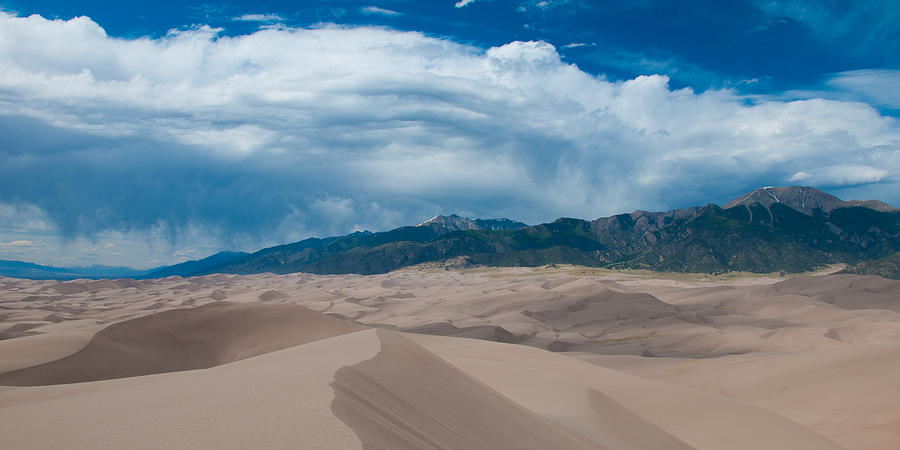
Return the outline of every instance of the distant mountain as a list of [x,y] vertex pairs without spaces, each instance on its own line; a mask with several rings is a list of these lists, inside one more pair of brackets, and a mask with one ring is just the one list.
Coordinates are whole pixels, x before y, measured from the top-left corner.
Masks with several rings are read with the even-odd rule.
[[729,209],[739,206],[750,207],[758,203],[767,209],[774,203],[782,204],[807,215],[814,215],[814,211],[818,209],[825,213],[829,213],[835,209],[859,206],[868,208],[883,212],[897,212],[898,209],[877,200],[857,201],[845,201],[824,192],[808,187],[764,187],[752,191],[726,204],[723,209]]
[[[612,268],[636,268],[662,271],[703,272],[749,271],[754,272],[803,271],[838,262],[848,263],[853,270],[890,276],[900,250],[900,210],[878,201],[846,201],[809,187],[765,187],[744,194],[721,207],[713,204],[663,212],[637,211],[589,221],[567,218],[533,226],[507,219],[470,219],[456,215],[438,216],[416,225],[375,233],[364,231],[336,237],[312,238],[251,253],[223,252],[198,261],[192,261],[128,276],[142,277],[187,276],[221,273],[249,274],[267,272],[280,273],[303,272],[326,274],[354,273],[375,274],[422,263],[453,261],[453,265],[526,266],[566,263]],[[46,278],[56,278],[69,269],[43,268]],[[22,274],[34,269],[16,269]]]
[[232,262],[249,254],[245,252],[233,252],[223,251],[200,260],[189,261],[178,264],[150,269],[137,269],[121,266],[107,266],[97,265],[78,267],[63,267],[45,266],[27,262],[6,260],[0,260],[0,276],[41,280],[69,280],[74,279],[135,278],[139,279],[152,278],[161,278],[175,275],[182,276],[192,276],[206,271],[211,268]]
[[[298,272],[333,273],[382,273],[386,267],[402,267],[403,256],[393,254],[393,249],[385,252],[397,262],[385,263],[370,257],[357,261],[346,259],[367,249],[388,248],[395,249],[419,243],[431,242],[449,234],[464,231],[514,230],[528,225],[507,219],[470,219],[455,215],[437,216],[415,226],[407,226],[384,232],[374,233],[367,231],[353,233],[345,236],[325,238],[310,238],[299,242],[267,248],[225,264],[208,269],[205,273],[223,272],[244,274],[265,272],[284,273]],[[414,263],[436,260],[424,255],[424,259],[416,258]]]
[[507,219],[471,219],[453,214],[449,216],[438,215],[426,221],[416,225],[416,227],[431,227],[440,233],[446,233],[455,231],[468,230],[511,231],[527,227],[527,224]]
[[80,267],[70,267],[66,268],[40,265],[21,261],[0,260],[0,275],[8,277],[44,280],[44,279],[67,280],[82,278],[90,279],[111,278],[125,278],[138,277],[145,274],[146,270],[133,269],[128,267],[108,266],[96,265]]
[[221,266],[235,261],[249,254],[245,252],[237,252],[223,251],[199,260],[193,260],[169,266],[153,269],[141,277],[145,278],[162,278],[172,276],[189,276],[205,272],[211,268]]
[[880,257],[900,249],[900,211],[879,201],[843,201],[826,193],[807,187],[770,188],[754,190],[726,204],[723,209],[715,205],[657,213],[640,212],[595,220],[593,225],[598,237],[607,247],[605,254],[610,267],[629,267],[668,271],[709,272],[734,271],[770,272],[783,270],[794,272],[809,270],[828,263],[849,262]]
[[878,201],[845,201],[809,187],[767,188],[752,191],[720,207],[714,204],[664,212],[639,211],[594,220],[560,219],[552,223],[530,226],[509,220],[474,220],[456,216],[439,216],[411,227],[404,227],[381,233],[359,233],[349,236],[307,240],[262,250],[219,267],[212,268],[207,272],[251,273],[266,272],[359,273],[364,274],[381,273],[420,263],[462,258],[470,264],[518,266],[534,266],[555,263],[571,263],[610,268],[641,268],[666,271],[708,272],[739,271],[765,272],[782,271],[798,272],[837,262],[853,263],[887,256],[900,250],[900,210]]

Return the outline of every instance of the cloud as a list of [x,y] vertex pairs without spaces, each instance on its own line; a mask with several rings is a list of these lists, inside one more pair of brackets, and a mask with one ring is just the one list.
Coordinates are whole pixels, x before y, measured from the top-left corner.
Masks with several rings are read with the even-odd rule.
[[284,18],[276,14],[268,13],[270,14],[253,13],[255,14],[246,14],[239,16],[233,17],[232,20],[236,21],[259,22],[280,22],[284,20]]
[[84,16],[65,21],[0,15],[0,93],[0,214],[15,215],[16,231],[0,222],[2,240],[33,240],[27,224],[43,223],[72,242],[72,255],[97,243],[95,254],[103,256],[102,242],[115,242],[117,253],[139,252],[146,261],[170,261],[175,250],[201,252],[222,247],[251,250],[261,246],[364,229],[382,230],[453,212],[480,217],[509,217],[536,224],[563,216],[590,218],[637,209],[660,209],[721,201],[757,186],[779,184],[800,172],[810,175],[805,184],[870,186],[868,192],[892,203],[900,200],[894,184],[900,171],[900,124],[866,104],[814,98],[798,101],[745,98],[729,90],[672,89],[666,76],[648,75],[616,83],[593,76],[561,60],[556,48],[546,42],[513,42],[486,50],[418,33],[366,27],[278,28],[230,38],[204,26],[155,38],[110,38],[99,25]]
[[851,95],[861,100],[874,105],[900,110],[900,70],[873,69],[839,72],[826,81],[829,87]]
[[21,246],[31,246],[35,244],[32,241],[28,240],[16,240],[14,241],[4,242],[0,242],[0,246],[12,246],[16,247]]
[[819,186],[837,188],[877,183],[884,181],[891,175],[891,171],[868,165],[845,164],[818,168],[815,172],[810,173],[801,171],[786,179],[791,182],[798,182],[811,183]]
[[476,0],[461,0],[457,2],[454,5],[455,8],[462,8],[467,6],[475,1]]
[[367,6],[360,9],[361,13],[372,15],[397,16],[402,14],[400,12],[396,11],[375,6]]

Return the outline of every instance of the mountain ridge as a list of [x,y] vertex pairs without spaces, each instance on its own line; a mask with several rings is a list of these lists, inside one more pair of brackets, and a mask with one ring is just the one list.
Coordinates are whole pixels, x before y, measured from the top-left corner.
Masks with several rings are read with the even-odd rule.
[[249,254],[245,252],[222,251],[201,259],[185,261],[177,264],[150,269],[142,278],[162,278],[170,276],[182,276],[185,274],[196,273],[234,261]]
[[481,230],[506,231],[524,228],[528,226],[524,223],[505,218],[497,219],[472,219],[454,214],[448,216],[438,215],[414,226],[419,227],[435,227],[442,231],[448,232],[464,230]]
[[300,271],[316,273],[381,273],[420,263],[463,258],[470,264],[495,266],[504,265],[533,266],[554,263],[572,263],[598,267],[635,268],[669,271],[713,272],[740,270],[757,272],[804,271],[835,262],[854,262],[883,257],[900,249],[900,210],[878,201],[846,201],[809,187],[796,186],[785,188],[761,188],[750,192],[720,207],[714,204],[659,212],[638,211],[592,220],[562,218],[549,223],[504,230],[472,229],[475,221],[454,215],[438,216],[413,226],[373,234],[364,240],[341,237],[308,240],[262,250],[247,257],[239,265],[221,266],[214,270],[236,273],[256,273],[262,271],[281,273]]
[[222,272],[239,274],[307,272],[325,274],[355,273],[376,274],[422,263],[451,260],[471,265],[502,266],[536,266],[561,262],[607,268],[636,268],[663,271],[702,272],[746,271],[755,272],[800,272],[839,262],[854,266],[864,261],[886,258],[900,251],[900,210],[877,200],[846,201],[808,186],[758,188],[721,206],[710,204],[661,212],[637,211],[591,220],[566,218],[531,226],[508,219],[471,219],[454,214],[437,216],[416,225],[375,233],[366,231],[325,238],[316,238],[265,248],[252,253],[221,252],[203,259],[150,270],[143,278],[177,275],[192,276]]
[[776,187],[768,186],[753,190],[725,204],[722,209],[729,209],[740,206],[744,206],[748,208],[757,202],[767,208],[774,203],[781,203],[808,215],[813,215],[816,209],[820,209],[825,213],[829,213],[835,209],[848,207],[859,206],[868,208],[883,212],[896,212],[900,210],[877,200],[867,200],[863,201],[855,200],[844,201],[832,195],[808,186]]
[[0,259],[0,276],[41,280],[49,279],[62,280],[69,280],[82,278],[87,279],[116,278],[137,277],[145,274],[148,270],[135,269],[123,266],[111,266],[97,265],[70,267],[61,267],[45,265],[22,261]]

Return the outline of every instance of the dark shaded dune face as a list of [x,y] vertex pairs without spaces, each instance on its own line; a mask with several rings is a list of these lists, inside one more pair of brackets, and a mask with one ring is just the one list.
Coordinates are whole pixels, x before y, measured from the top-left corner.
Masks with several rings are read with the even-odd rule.
[[70,356],[44,364],[0,374],[0,385],[28,386],[73,383],[206,368],[326,338],[364,329],[361,325],[331,317],[297,305],[281,304],[238,304],[227,302],[217,302],[194,308],[174,309],[113,324],[96,334],[85,347]]
[[483,325],[459,328],[447,322],[436,322],[413,328],[404,329],[403,331],[422,334],[459,337],[485,340],[506,343],[518,343],[525,339],[523,337],[517,336],[502,327],[498,326]]
[[900,312],[900,281],[890,280],[875,276],[864,276],[845,274],[838,274],[829,276],[811,277],[797,277],[777,283],[772,287],[777,293],[793,294],[809,296],[845,309],[883,309]]
[[0,332],[0,339],[11,339],[13,338],[31,335],[37,333],[28,330],[39,327],[43,324],[37,323],[18,323]]
[[76,294],[90,291],[89,287],[85,283],[79,282],[68,282],[64,283],[61,283],[50,287],[42,288],[42,290],[47,290],[52,289],[60,294],[67,295]]
[[394,332],[381,329],[377,331],[383,347],[375,358],[339,369],[332,384],[335,394],[331,410],[357,434],[365,449],[415,449],[432,448],[455,449],[601,449],[605,447],[561,429],[496,392],[433,354],[418,344]]
[[580,298],[571,298],[555,302],[543,308],[523,311],[524,315],[547,324],[558,330],[566,330],[591,325],[607,323],[620,325],[637,323],[678,315],[678,309],[647,293],[628,293],[607,291]]
[[269,290],[259,295],[259,299],[263,301],[267,301],[280,300],[284,299],[288,297],[288,295],[282,291],[278,290]]

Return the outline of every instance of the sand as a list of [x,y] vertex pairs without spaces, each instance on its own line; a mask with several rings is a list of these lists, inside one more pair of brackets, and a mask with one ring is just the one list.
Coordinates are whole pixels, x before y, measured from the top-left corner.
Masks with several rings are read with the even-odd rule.
[[57,360],[0,374],[0,385],[15,386],[28,386],[73,383],[111,379],[212,367],[258,355],[350,332],[362,330],[364,326],[326,316],[298,305],[284,304],[238,304],[227,302],[216,302],[193,308],[179,308],[115,323],[96,333],[86,345],[75,353]]
[[64,282],[0,279],[0,433],[16,448],[153,447],[454,448],[613,448],[617,449],[824,448],[886,449],[900,446],[900,282],[850,275],[734,277],[726,280],[587,270],[510,268],[470,271],[405,270],[378,276],[218,275],[186,279],[73,281]]
[[382,349],[375,358],[337,370],[333,385],[336,395],[332,408],[336,415],[353,428],[366,448],[403,449],[444,448],[488,449],[545,449],[549,448],[584,449],[611,448],[599,441],[594,441],[543,418],[486,386],[411,340],[394,332],[379,329]]

